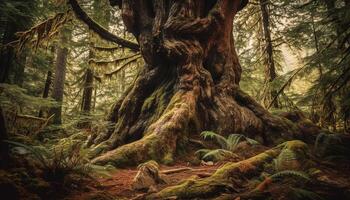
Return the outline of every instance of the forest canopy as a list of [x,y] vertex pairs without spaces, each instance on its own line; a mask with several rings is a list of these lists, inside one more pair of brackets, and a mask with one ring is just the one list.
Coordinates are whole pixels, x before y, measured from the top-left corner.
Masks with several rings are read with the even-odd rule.
[[178,0],[31,0],[1,0],[0,8],[0,191],[11,199],[291,199],[349,199],[350,193],[349,167],[350,143],[350,0]]

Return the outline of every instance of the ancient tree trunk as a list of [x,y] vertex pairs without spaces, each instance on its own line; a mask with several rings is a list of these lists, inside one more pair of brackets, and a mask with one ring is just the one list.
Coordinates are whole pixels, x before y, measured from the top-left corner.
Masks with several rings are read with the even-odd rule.
[[[271,84],[275,79],[276,77],[276,72],[274,60],[273,55],[273,48],[270,29],[270,22],[268,8],[268,4],[269,0],[260,0],[261,19],[262,21],[264,37],[265,45],[263,49],[263,52],[265,56],[265,86],[264,103],[266,107],[269,106],[269,105],[273,98],[277,95],[277,91],[275,90]],[[278,102],[277,100],[271,105],[275,108],[278,108]]]
[[141,52],[146,64],[132,87],[127,92],[114,106],[109,116],[109,120],[116,124],[110,132],[93,134],[87,144],[93,146],[96,154],[106,152],[92,161],[101,164],[111,163],[115,165],[134,165],[152,159],[165,163],[171,163],[177,149],[187,143],[189,138],[194,137],[204,130],[212,130],[223,135],[234,133],[241,133],[259,139],[265,143],[274,143],[276,138],[287,138],[298,132],[292,123],[288,120],[273,116],[254,100],[239,89],[241,69],[234,47],[234,41],[232,35],[233,19],[237,12],[244,7],[247,2],[238,0],[184,0],[180,1],[162,0],[145,1],[141,0],[125,0],[111,2],[121,6],[123,20],[128,30],[133,33],[139,43]]
[[[66,47],[58,46],[57,49],[57,54],[55,66],[55,71],[53,85],[52,98],[59,103],[59,106],[55,107],[51,109],[51,114],[55,114],[53,121],[54,124],[61,124],[62,122],[61,116],[62,114],[62,105],[64,93],[64,86],[66,74],[66,68],[67,62],[68,50]],[[61,43],[61,44],[65,44],[67,39],[64,35],[64,33],[63,32],[60,39]]]

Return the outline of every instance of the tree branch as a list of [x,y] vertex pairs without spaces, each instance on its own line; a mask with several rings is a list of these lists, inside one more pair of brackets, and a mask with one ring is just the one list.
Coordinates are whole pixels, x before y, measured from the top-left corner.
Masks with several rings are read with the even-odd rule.
[[111,33],[107,30],[101,26],[87,15],[87,14],[81,7],[77,1],[78,0],[68,0],[68,2],[71,6],[78,19],[79,19],[85,23],[89,28],[95,32],[102,38],[106,40],[111,41],[123,47],[129,48],[130,49],[136,52],[140,50],[138,44],[124,39],[117,36]]

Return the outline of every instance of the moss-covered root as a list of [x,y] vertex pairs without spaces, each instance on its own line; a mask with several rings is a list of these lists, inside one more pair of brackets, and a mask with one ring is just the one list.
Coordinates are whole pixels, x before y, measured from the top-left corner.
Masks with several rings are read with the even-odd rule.
[[235,163],[228,163],[222,167],[217,170],[213,175],[207,178],[194,180],[188,180],[179,185],[166,188],[159,192],[154,194],[151,194],[145,198],[148,199],[165,199],[171,197],[176,197],[180,199],[202,198],[206,198],[213,197],[217,196],[224,192],[231,192],[235,193],[240,186],[237,181],[242,178],[250,176],[259,175],[264,169],[265,163],[270,163],[273,159],[277,158],[282,151],[287,148],[292,151],[299,152],[303,152],[308,147],[303,142],[299,141],[290,141],[283,144],[250,158],[246,160]]
[[188,125],[195,115],[195,98],[193,92],[177,92],[172,99],[169,105],[160,118],[148,128],[144,137],[141,139],[132,143],[124,145],[114,150],[108,152],[92,160],[93,163],[101,165],[110,164],[120,167],[130,166],[134,166],[152,159],[167,164],[173,162],[173,153],[175,153],[177,140],[184,136],[186,133]]

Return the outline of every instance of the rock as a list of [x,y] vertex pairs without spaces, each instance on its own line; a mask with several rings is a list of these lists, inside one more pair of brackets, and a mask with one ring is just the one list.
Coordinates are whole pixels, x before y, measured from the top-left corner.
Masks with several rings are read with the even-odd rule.
[[202,160],[201,163],[202,165],[209,166],[213,166],[214,164],[214,162],[210,161],[206,162]]
[[153,185],[149,187],[148,192],[149,193],[154,193],[158,192],[158,189]]
[[142,164],[138,166],[138,172],[134,178],[133,181],[132,185],[132,189],[137,190],[144,190],[148,191],[150,190],[154,190],[158,184],[162,184],[166,182],[160,177],[159,170],[159,166],[157,162],[153,161],[149,161],[147,162]]
[[27,155],[31,153],[30,151],[22,147],[15,147],[11,149],[12,153],[19,155]]

